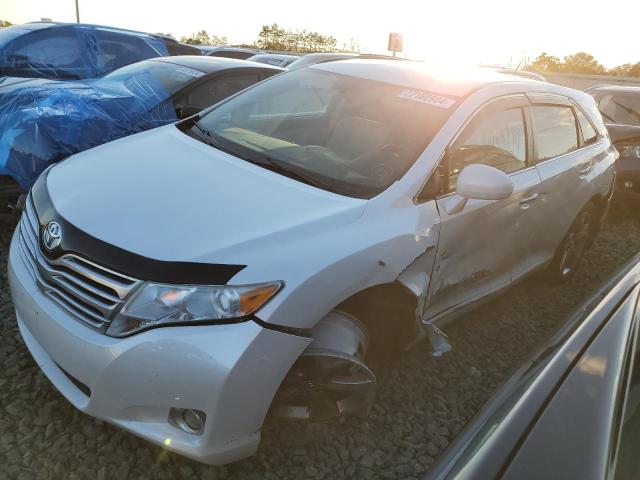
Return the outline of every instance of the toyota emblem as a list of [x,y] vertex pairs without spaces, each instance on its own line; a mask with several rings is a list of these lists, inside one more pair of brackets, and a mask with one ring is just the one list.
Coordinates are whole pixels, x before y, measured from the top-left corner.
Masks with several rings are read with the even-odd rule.
[[61,225],[54,221],[50,221],[44,229],[43,242],[47,250],[51,251],[55,249],[60,246],[62,239],[63,230]]

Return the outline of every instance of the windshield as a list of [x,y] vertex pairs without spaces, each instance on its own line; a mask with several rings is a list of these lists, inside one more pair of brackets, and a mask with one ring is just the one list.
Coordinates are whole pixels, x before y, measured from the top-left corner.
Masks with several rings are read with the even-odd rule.
[[165,62],[154,60],[146,60],[122,67],[104,76],[104,79],[119,81],[129,81],[135,77],[144,76],[151,74],[155,77],[169,95],[172,95],[185,85],[205,74],[198,70],[187,67]]
[[[417,90],[328,72],[313,67],[281,75],[261,84],[222,104],[202,117],[196,126],[212,138],[218,145],[242,158],[262,165],[277,166],[305,177],[311,184],[346,195],[369,199],[384,190],[403,175],[419,156],[449,115],[455,101]],[[445,103],[438,103],[433,99],[439,99]]]
[[598,103],[599,110],[604,118],[605,122],[625,125],[640,126],[640,95],[624,95],[600,94],[595,97]]

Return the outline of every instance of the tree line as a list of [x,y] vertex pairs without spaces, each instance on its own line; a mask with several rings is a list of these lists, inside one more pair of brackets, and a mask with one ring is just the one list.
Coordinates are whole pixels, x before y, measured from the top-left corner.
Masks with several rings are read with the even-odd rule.
[[228,40],[226,36],[219,36],[212,34],[211,35],[204,30],[202,30],[190,36],[185,36],[181,37],[180,41],[187,44],[194,45],[220,46],[224,45],[228,45]]
[[565,56],[562,60],[558,57],[542,52],[535,60],[524,67],[525,69],[532,70],[542,73],[562,73],[591,74],[640,77],[640,62],[634,63],[628,63],[608,69],[602,65],[590,54],[586,52],[580,52]]
[[[257,38],[253,43],[240,45],[246,47],[275,51],[283,51],[303,53],[337,51],[337,40],[332,36],[326,36],[314,31],[285,29],[275,24],[262,26]],[[209,35],[204,29],[189,36],[181,36],[181,42],[193,45],[210,45],[215,46],[228,44],[227,36]],[[352,39],[346,46],[353,50],[359,49],[356,42]]]

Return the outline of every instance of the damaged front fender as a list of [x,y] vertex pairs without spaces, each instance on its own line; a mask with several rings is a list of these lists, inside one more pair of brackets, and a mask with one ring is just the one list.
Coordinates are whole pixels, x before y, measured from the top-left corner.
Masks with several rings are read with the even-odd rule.
[[433,352],[433,356],[439,357],[452,349],[451,345],[446,334],[431,322],[426,315],[428,294],[432,270],[435,262],[436,252],[436,246],[429,246],[425,252],[421,255],[402,272],[397,280],[414,294],[417,298],[415,313],[415,320],[419,327],[420,336],[413,341],[410,346],[422,340],[425,336],[429,339]]

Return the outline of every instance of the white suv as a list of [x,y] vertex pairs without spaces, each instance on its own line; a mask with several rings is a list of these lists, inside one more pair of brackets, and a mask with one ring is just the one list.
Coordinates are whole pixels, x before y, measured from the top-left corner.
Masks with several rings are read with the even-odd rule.
[[33,188],[11,246],[9,277],[20,330],[27,346],[49,379],[75,407],[196,460],[219,465],[254,453],[266,413],[311,421],[365,411],[375,392],[375,375],[367,361],[372,352],[400,350],[427,336],[438,354],[449,347],[440,329],[446,321],[533,271],[547,266],[551,279],[568,278],[596,231],[609,203],[616,155],[592,97],[572,89],[481,70],[455,76],[437,72],[420,63],[374,60],[350,60],[320,64],[282,74],[243,92],[191,119],[119,140],[76,155],[45,172]]

